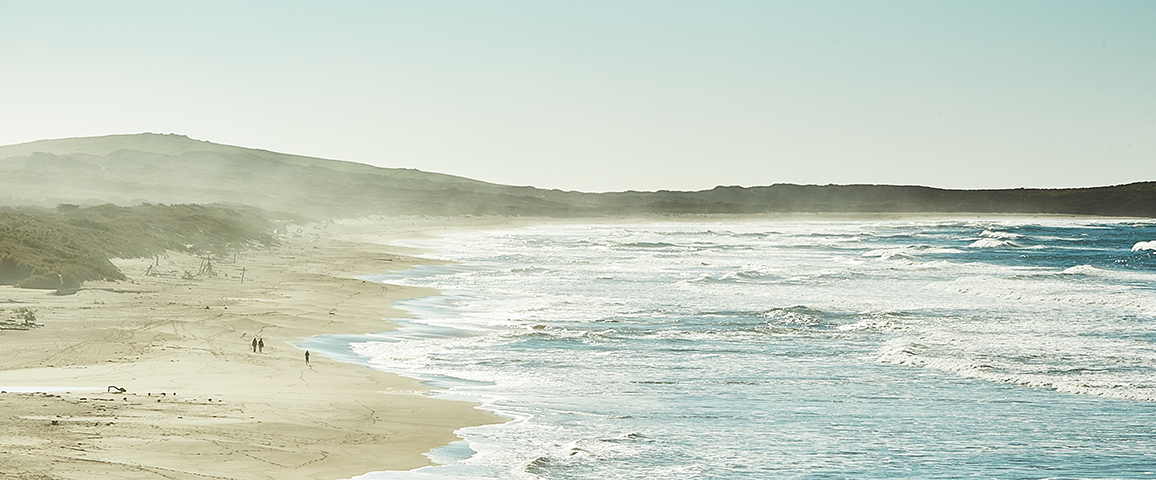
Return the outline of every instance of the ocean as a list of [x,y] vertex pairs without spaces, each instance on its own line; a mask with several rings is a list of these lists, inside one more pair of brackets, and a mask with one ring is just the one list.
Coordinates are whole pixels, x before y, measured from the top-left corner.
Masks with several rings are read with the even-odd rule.
[[507,423],[462,429],[464,440],[427,453],[439,465],[406,472],[374,472],[357,479],[521,479],[1008,478],[1156,478],[1156,251],[1156,222],[1067,219],[773,222],[542,225],[508,230],[453,233],[405,244],[452,263],[369,277],[372,281],[437,288],[444,294],[400,303],[411,314],[394,333],[311,338],[303,348],[428,381],[436,397],[469,400],[511,420]]

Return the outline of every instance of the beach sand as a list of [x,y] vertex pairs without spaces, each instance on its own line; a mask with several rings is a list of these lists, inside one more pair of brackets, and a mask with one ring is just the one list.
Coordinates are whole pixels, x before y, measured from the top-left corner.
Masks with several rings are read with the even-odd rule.
[[[379,470],[406,470],[430,464],[423,453],[456,440],[456,428],[505,421],[468,403],[431,399],[418,381],[312,355],[310,366],[292,342],[318,334],[358,334],[390,330],[394,325],[381,319],[407,316],[389,306],[395,300],[438,294],[428,290],[364,282],[353,277],[403,269],[433,262],[406,255],[416,253],[390,244],[392,240],[466,229],[502,229],[570,219],[396,217],[338,221],[290,228],[279,247],[252,250],[212,264],[216,274],[185,278],[184,272],[197,273],[201,259],[171,252],[152,267],[159,275],[144,274],[155,259],[116,260],[130,282],[89,283],[72,296],[0,286],[0,322],[15,316],[16,308],[32,308],[40,326],[22,331],[9,324],[0,331],[0,391],[0,454],[0,479],[341,479]],[[964,218],[970,215],[874,215],[796,214],[756,216],[697,216],[588,219],[582,223],[639,223],[677,221],[816,221]],[[59,388],[48,393],[14,393],[13,387]],[[251,352],[253,338],[264,340],[264,352]],[[127,389],[124,393],[107,392],[110,384]]]
[[[423,453],[456,440],[456,428],[505,421],[468,403],[433,399],[422,394],[428,390],[417,381],[314,355],[306,366],[304,352],[289,343],[317,334],[359,334],[393,329],[383,317],[405,317],[389,302],[438,292],[360,281],[353,277],[396,270],[430,262],[406,256],[403,248],[386,245],[392,239],[463,226],[459,220],[414,218],[362,220],[293,227],[277,248],[251,250],[213,263],[215,275],[185,276],[200,269],[200,258],[174,253],[155,259],[116,260],[129,282],[89,283],[78,293],[61,296],[49,291],[0,287],[0,320],[9,319],[19,307],[33,309],[38,328],[0,330],[0,395],[0,478],[39,479],[341,479],[379,470],[406,470],[430,464]],[[251,342],[257,337],[264,342],[263,352],[253,353]],[[33,387],[48,393],[17,393],[15,387]],[[123,393],[108,391],[110,385],[126,389]]]

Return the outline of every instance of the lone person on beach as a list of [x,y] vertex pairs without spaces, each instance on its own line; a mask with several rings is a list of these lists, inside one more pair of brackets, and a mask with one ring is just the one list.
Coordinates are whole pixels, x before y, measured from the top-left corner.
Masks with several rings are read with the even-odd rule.
[[257,338],[254,338],[252,341],[252,349],[255,354],[257,352],[258,342]]
[[263,348],[264,346],[263,339],[259,339],[257,343],[258,349],[260,353],[263,353]]
[[306,366],[307,365],[309,365],[310,353],[309,351],[305,351],[305,356],[304,354]]

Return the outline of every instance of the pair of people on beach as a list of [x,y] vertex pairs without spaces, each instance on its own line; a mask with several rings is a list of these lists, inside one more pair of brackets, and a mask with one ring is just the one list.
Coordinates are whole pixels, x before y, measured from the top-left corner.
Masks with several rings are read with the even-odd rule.
[[[254,353],[263,353],[263,349],[264,345],[263,340],[255,337],[252,341],[252,347]],[[306,351],[304,355],[306,365],[309,365],[310,361],[310,352]]]

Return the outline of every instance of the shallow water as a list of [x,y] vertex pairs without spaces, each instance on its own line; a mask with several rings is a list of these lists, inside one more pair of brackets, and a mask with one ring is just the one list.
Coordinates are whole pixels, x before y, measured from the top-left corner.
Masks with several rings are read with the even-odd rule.
[[317,337],[306,348],[431,381],[446,397],[470,399],[514,421],[462,430],[466,440],[429,454],[442,465],[409,472],[378,472],[363,478],[535,478],[554,479],[675,478],[1154,478],[1156,467],[1156,260],[1150,250],[1131,251],[1134,244],[1156,238],[1156,223],[1072,221],[943,221],[935,222],[717,223],[542,226],[509,231],[460,233],[412,245],[461,263],[378,276],[372,280],[439,288],[446,295],[402,302],[416,316],[396,332],[365,336]]

